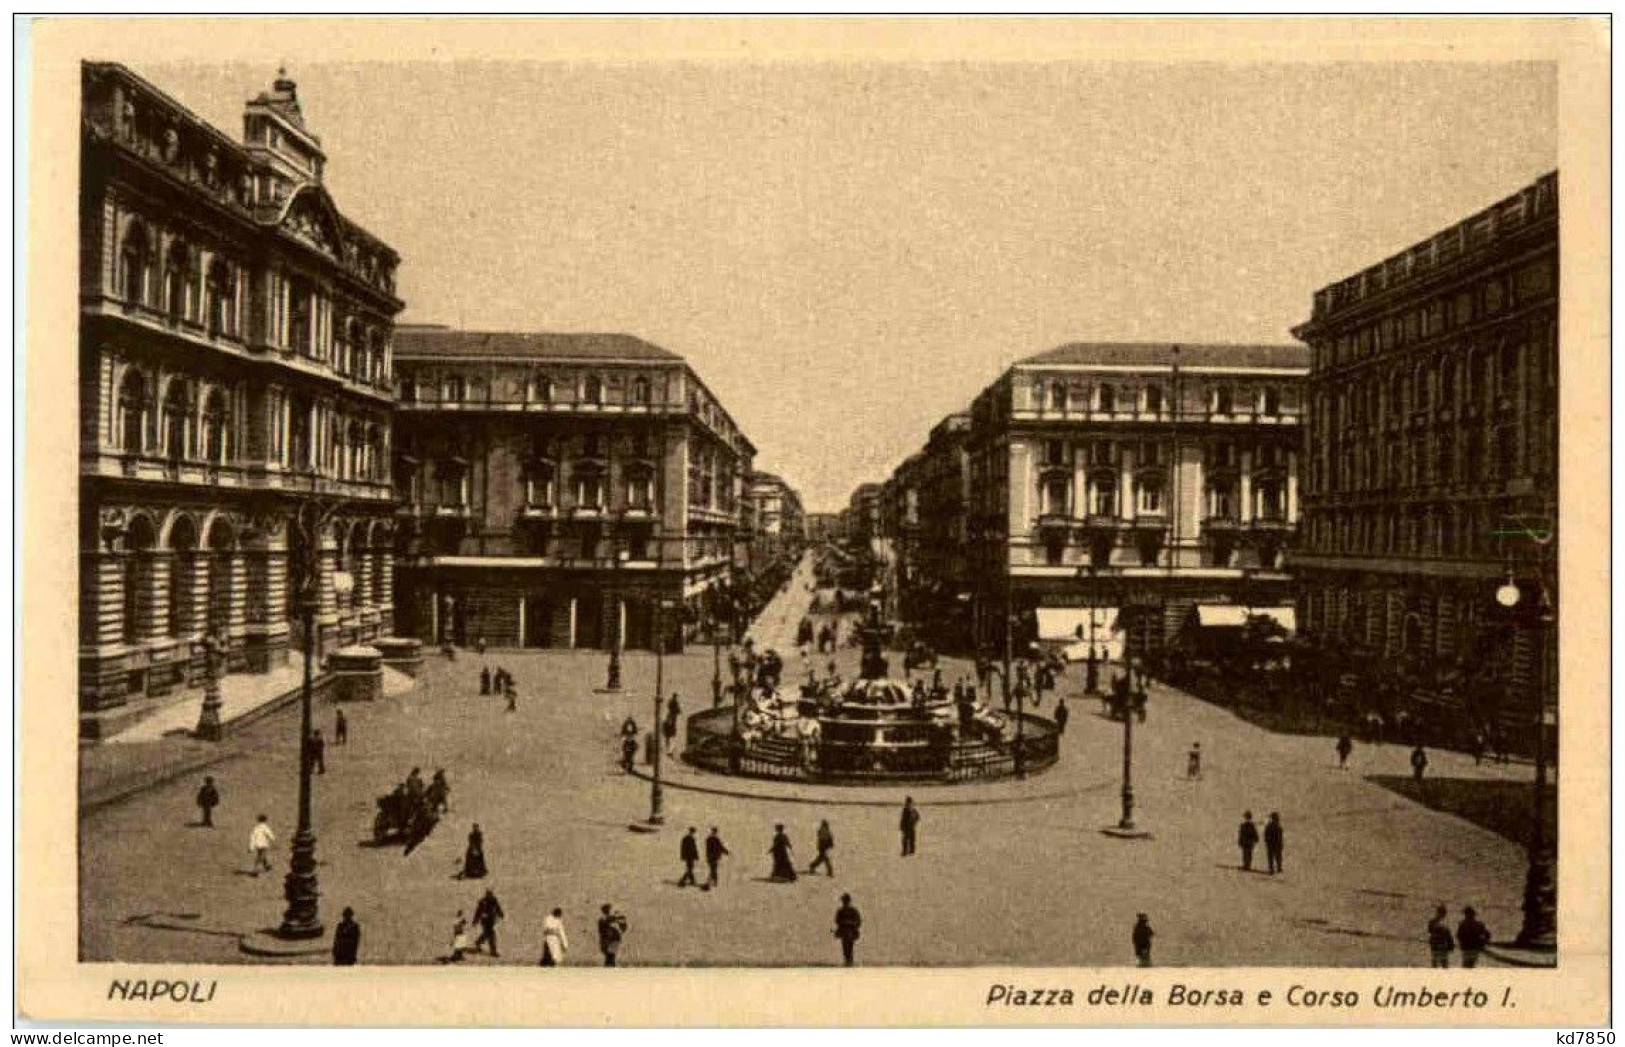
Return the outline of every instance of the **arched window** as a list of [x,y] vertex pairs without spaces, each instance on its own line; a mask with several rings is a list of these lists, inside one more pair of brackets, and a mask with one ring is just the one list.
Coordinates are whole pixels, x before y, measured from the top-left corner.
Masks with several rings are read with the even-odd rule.
[[169,591],[168,635],[178,637],[189,632],[197,610],[198,594],[196,585],[198,536],[196,526],[189,517],[183,515],[174,522],[168,543],[173,553]]
[[191,449],[189,445],[188,420],[191,410],[190,396],[185,381],[178,379],[171,379],[162,406],[164,443],[163,451],[168,460],[177,461],[191,457]]
[[588,404],[598,405],[602,403],[602,395],[603,391],[602,380],[596,375],[587,375],[583,382],[583,401]]
[[192,273],[190,251],[184,242],[178,240],[171,245],[166,261],[164,310],[171,321],[177,321],[191,318],[191,295]]
[[633,405],[646,406],[651,402],[651,386],[648,378],[644,376],[637,376],[632,383],[632,401]]
[[148,300],[147,291],[151,266],[152,250],[150,238],[145,226],[139,222],[133,222],[128,230],[121,255],[122,277],[122,295],[126,303],[131,306],[146,304]]
[[130,523],[125,536],[125,553],[123,579],[123,639],[125,643],[138,643],[146,632],[150,611],[148,602],[154,582],[154,560],[153,553],[157,539],[156,531],[151,522],[145,515],[139,515]]
[[126,373],[120,384],[118,399],[118,431],[120,448],[128,453],[137,454],[145,450],[148,406],[145,381],[137,370],[130,368]]
[[235,280],[230,267],[223,259],[215,258],[209,268],[207,282],[207,326],[209,335],[235,334],[236,329],[235,312]]
[[224,464],[228,454],[228,434],[230,422],[229,409],[224,391],[218,388],[211,391],[205,403],[204,414],[204,459],[215,464]]

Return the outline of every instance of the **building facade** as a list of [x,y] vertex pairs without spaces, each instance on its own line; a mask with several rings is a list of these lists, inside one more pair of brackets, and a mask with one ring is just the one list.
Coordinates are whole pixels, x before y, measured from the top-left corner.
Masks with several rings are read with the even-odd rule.
[[973,646],[971,614],[973,593],[967,537],[967,509],[970,499],[970,462],[967,447],[972,422],[969,413],[955,413],[934,426],[924,448],[901,464],[887,483],[887,502],[893,507],[882,524],[897,554],[898,616],[943,650],[962,651]]
[[756,471],[750,475],[746,488],[750,511],[753,544],[752,561],[756,563],[769,563],[785,557],[798,555],[806,543],[806,519],[799,493],[778,475]]
[[1509,681],[1528,675],[1535,655],[1524,636],[1508,645],[1495,608],[1494,591],[1512,575],[1520,586],[1543,583],[1554,607],[1558,412],[1558,197],[1555,171],[1495,205],[1314,295],[1311,318],[1293,332],[1313,348],[1303,544],[1295,558],[1301,622],[1310,634],[1435,679],[1476,666]]
[[1007,613],[1017,642],[1095,637],[1115,654],[1128,642],[1147,655],[1168,646],[1207,605],[1263,610],[1289,604],[1291,595],[1283,561],[1298,521],[1298,471],[1308,354],[1303,346],[1108,344],[1069,344],[1020,361],[975,399],[963,439],[964,562],[971,601],[971,632],[979,646],[996,649],[1003,645]]
[[[81,461],[80,704],[89,715],[198,682],[204,669],[200,642],[212,632],[224,644],[228,671],[264,672],[281,664],[301,639],[297,599],[312,568],[321,599],[316,620],[323,644],[369,638],[392,630],[391,379],[396,253],[341,212],[322,183],[326,155],[302,116],[295,83],[284,76],[245,106],[243,140],[225,135],[123,65],[87,62],[82,68],[80,371]],[[313,499],[338,507],[320,535],[300,536],[290,525],[298,506]]]
[[399,397],[395,480],[400,509],[398,607],[403,629],[426,639],[507,647],[566,648],[654,647],[658,631],[670,651],[681,648],[685,624],[696,620],[707,590],[731,583],[744,516],[744,483],[755,449],[692,369],[678,356],[634,337],[614,334],[484,333],[404,326],[395,334]]

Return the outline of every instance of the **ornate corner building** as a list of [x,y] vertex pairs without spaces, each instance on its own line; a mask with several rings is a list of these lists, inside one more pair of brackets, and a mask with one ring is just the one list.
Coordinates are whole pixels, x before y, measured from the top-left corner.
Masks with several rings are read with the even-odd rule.
[[615,334],[484,333],[403,325],[396,336],[399,389],[395,470],[399,511],[400,629],[428,640],[537,648],[652,648],[659,630],[669,651],[682,648],[683,622],[695,620],[706,590],[731,583],[743,527],[744,486],[756,449],[683,358],[632,336]]
[[1290,620],[1291,587],[1284,565],[1298,522],[1298,474],[1308,353],[1304,346],[1119,343],[1075,343],[1025,358],[978,395],[967,414],[944,418],[922,452],[908,459],[893,475],[886,526],[896,547],[903,617],[929,625],[944,646],[1001,649],[1008,613],[1015,642],[1070,639],[1096,631],[1103,651],[1119,657],[1125,644],[1150,655],[1173,643],[1188,625],[1259,611]]
[[1312,347],[1304,541],[1293,562],[1301,588],[1301,620],[1308,633],[1435,679],[1478,665],[1524,693],[1537,658],[1523,629],[1507,644],[1493,603],[1497,587],[1510,579],[1541,581],[1554,605],[1558,431],[1558,178],[1554,171],[1498,203],[1357,274],[1315,292],[1311,318],[1293,332]]
[[[87,62],[82,68],[80,371],[81,465],[80,697],[82,713],[93,714],[197,682],[204,668],[199,642],[212,631],[226,644],[228,671],[269,672],[301,641],[295,603],[308,562],[319,571],[318,629],[324,646],[392,632],[391,343],[393,318],[403,306],[395,293],[396,252],[341,213],[323,185],[324,152],[302,117],[295,83],[284,76],[245,106],[243,141],[232,139],[120,64]],[[289,531],[294,508],[315,497],[343,506],[311,550]]]

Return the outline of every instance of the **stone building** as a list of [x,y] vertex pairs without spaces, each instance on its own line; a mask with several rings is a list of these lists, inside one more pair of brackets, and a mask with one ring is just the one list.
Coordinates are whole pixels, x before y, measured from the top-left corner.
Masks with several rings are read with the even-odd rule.
[[806,521],[799,493],[781,477],[773,473],[755,472],[748,479],[746,489],[751,511],[753,544],[752,561],[756,563],[768,563],[781,558],[798,554],[806,541]]
[[1558,408],[1558,181],[1555,171],[1477,214],[1314,294],[1311,318],[1293,332],[1313,348],[1302,549],[1294,558],[1302,623],[1309,634],[1434,679],[1463,664],[1489,666],[1517,654],[1505,678],[1530,671],[1530,651],[1504,643],[1494,604],[1495,590],[1511,576],[1521,585],[1555,587]]
[[971,421],[969,413],[955,413],[934,426],[924,448],[901,464],[887,483],[892,509],[884,525],[898,554],[899,617],[919,629],[924,637],[943,650],[964,651],[972,645],[970,560],[967,549],[966,512],[970,496],[970,470],[967,449]]
[[[310,562],[320,572],[318,626],[324,644],[370,638],[392,627],[391,325],[402,304],[395,294],[396,252],[342,213],[323,184],[324,151],[302,114],[295,83],[283,75],[245,106],[242,142],[220,131],[127,68],[109,62],[82,66],[80,358],[81,472],[80,703],[93,734],[97,713],[198,681],[202,671],[200,641],[212,631],[226,643],[228,670],[263,672],[281,664],[301,640],[297,602]],[[295,507],[315,498],[341,505],[322,534],[303,541],[289,526]]]
[[1017,641],[1073,639],[1081,626],[1118,652],[1131,629],[1137,649],[1149,654],[1173,641],[1187,625],[1265,609],[1291,628],[1290,590],[1283,559],[1298,520],[1298,474],[1308,350],[1296,345],[1197,345],[1082,343],[1061,346],[1017,363],[974,400],[963,445],[968,471],[964,528],[973,632],[980,646],[1002,647],[1007,606]]
[[423,638],[508,647],[608,649],[619,636],[626,647],[652,648],[659,620],[670,650],[681,649],[683,621],[697,618],[705,590],[731,583],[743,509],[743,485],[756,449],[683,358],[637,338],[618,334],[484,333],[404,325],[396,334],[398,393],[395,482],[400,511],[398,612],[402,630]]

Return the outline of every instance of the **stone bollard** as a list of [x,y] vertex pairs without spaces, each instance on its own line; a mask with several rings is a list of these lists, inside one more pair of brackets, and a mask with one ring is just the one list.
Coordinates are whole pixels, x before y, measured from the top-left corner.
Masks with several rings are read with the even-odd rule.
[[381,653],[383,663],[408,675],[414,677],[419,675],[423,663],[422,644],[416,638],[391,636],[374,639],[371,646]]
[[373,646],[357,645],[338,649],[329,656],[328,668],[333,679],[333,702],[374,701],[382,696],[382,654]]

